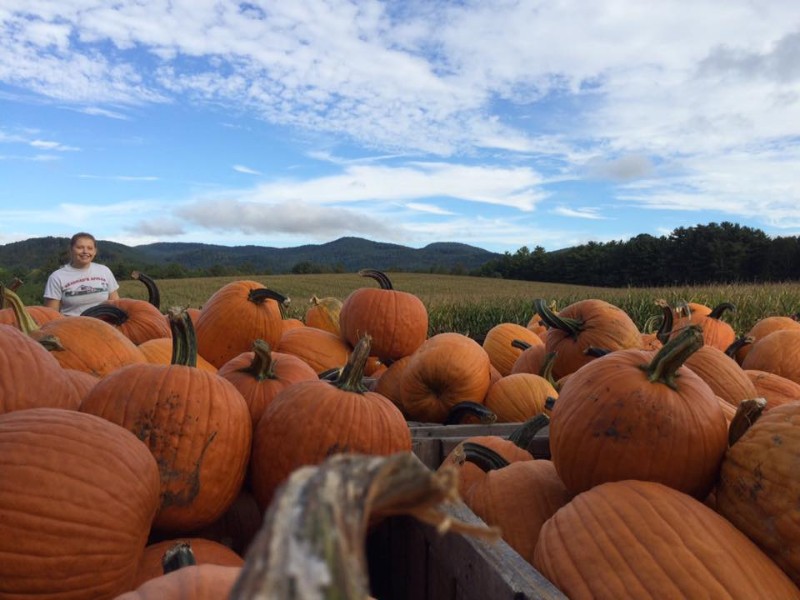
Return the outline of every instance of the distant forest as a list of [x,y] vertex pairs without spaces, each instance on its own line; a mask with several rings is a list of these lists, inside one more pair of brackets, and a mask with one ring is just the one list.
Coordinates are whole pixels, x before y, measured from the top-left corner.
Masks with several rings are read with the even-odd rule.
[[638,287],[800,281],[800,240],[797,236],[770,238],[760,230],[727,222],[675,229],[670,235],[658,237],[641,234],[627,241],[594,242],[558,251],[548,252],[538,245],[532,250],[524,246],[513,254],[507,252],[500,258],[489,261],[472,274],[523,280],[565,283],[606,287]]

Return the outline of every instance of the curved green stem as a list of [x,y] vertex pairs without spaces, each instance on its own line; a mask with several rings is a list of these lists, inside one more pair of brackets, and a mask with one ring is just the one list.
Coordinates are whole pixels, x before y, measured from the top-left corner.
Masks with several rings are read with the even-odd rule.
[[193,367],[197,367],[197,340],[195,330],[190,317],[186,310],[181,308],[171,308],[168,313],[169,322],[172,335],[172,347],[171,364]]
[[175,544],[167,549],[162,558],[162,564],[163,574],[167,574],[187,566],[192,566],[197,564],[194,554],[189,543],[185,541],[175,542]]
[[270,344],[262,339],[256,339],[253,343],[253,348],[254,356],[252,362],[247,366],[239,370],[251,375],[258,381],[262,381],[268,379],[275,379],[274,362],[272,356]]
[[150,277],[138,271],[134,270],[131,274],[132,278],[141,282],[145,285],[148,293],[148,302],[160,310],[160,292],[154,280]]
[[129,319],[128,313],[116,306],[110,304],[102,303],[85,309],[80,315],[83,316],[97,318],[110,324],[117,326],[121,325]]
[[574,339],[578,336],[583,329],[584,323],[577,319],[562,317],[555,313],[546,303],[545,299],[536,299],[533,301],[535,310],[547,327],[560,330],[567,334]]
[[510,463],[497,452],[479,443],[465,441],[461,445],[464,461],[476,465],[484,472],[503,468],[509,466]]
[[517,339],[513,339],[511,342],[511,346],[515,348],[523,350],[523,351],[526,350],[532,346],[531,344],[523,340]]
[[684,329],[659,350],[649,365],[643,365],[642,369],[647,373],[649,381],[662,383],[676,390],[676,374],[678,370],[692,354],[702,347],[704,343],[701,326],[691,325]]
[[490,424],[496,422],[497,418],[496,414],[484,405],[473,401],[464,401],[456,404],[449,410],[447,415],[443,422],[444,425],[454,425],[462,423],[465,417],[470,416],[475,416],[483,424]]
[[8,287],[2,287],[2,295],[4,302],[11,306],[20,329],[25,333],[29,335],[35,331],[39,330],[39,326],[28,312],[19,296]]
[[248,300],[256,304],[260,304],[265,302],[268,300],[275,300],[278,304],[282,319],[286,317],[286,310],[291,301],[288,297],[267,288],[255,288],[248,293]]
[[368,391],[367,387],[363,382],[363,373],[368,358],[371,347],[371,336],[365,333],[359,340],[349,357],[347,361],[333,385],[344,391],[360,393],[364,393]]
[[517,429],[509,435],[509,440],[519,447],[529,451],[532,441],[541,430],[549,426],[550,419],[546,414],[540,413],[530,418],[526,421]]
[[722,302],[713,308],[711,312],[707,315],[709,318],[720,319],[724,312],[728,310],[732,312],[736,312],[736,306],[729,302]]

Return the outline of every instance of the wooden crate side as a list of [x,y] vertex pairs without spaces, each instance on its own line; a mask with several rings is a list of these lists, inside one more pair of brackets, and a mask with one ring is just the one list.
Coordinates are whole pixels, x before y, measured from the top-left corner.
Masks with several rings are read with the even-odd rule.
[[[452,533],[441,535],[432,527],[421,523],[410,517],[394,517],[383,522],[370,536],[368,542],[368,556],[373,594],[380,600],[535,600],[565,600],[565,596],[507,544],[503,541],[489,542],[478,538]],[[446,510],[454,518],[471,523],[482,524],[481,520],[463,503],[449,505]]]

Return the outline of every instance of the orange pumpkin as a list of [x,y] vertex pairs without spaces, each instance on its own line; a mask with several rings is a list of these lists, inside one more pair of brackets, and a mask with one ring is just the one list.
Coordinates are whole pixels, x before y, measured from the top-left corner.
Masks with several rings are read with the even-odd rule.
[[242,280],[228,283],[214,293],[202,307],[198,318],[193,321],[197,336],[199,354],[218,368],[232,358],[251,349],[255,339],[263,339],[272,347],[277,347],[283,332],[282,323],[283,318],[282,307],[290,300],[280,294],[265,287],[258,282],[247,280]]
[[304,317],[304,321],[307,326],[324,330],[338,336],[341,336],[339,321],[339,317],[342,305],[342,301],[334,297],[329,297],[319,298],[314,294],[309,301],[310,305],[306,310]]
[[754,385],[758,396],[763,398],[768,402],[763,410],[768,411],[777,406],[790,402],[800,400],[800,384],[777,374],[754,369],[746,369],[744,372]]
[[185,533],[209,524],[221,516],[235,499],[244,480],[252,435],[252,426],[248,407],[240,392],[227,380],[215,374],[186,364],[197,351],[190,321],[185,312],[171,312],[175,357],[172,365],[138,364],[120,369],[101,380],[84,399],[79,410],[100,416],[129,430],[145,443],[157,460],[161,479],[161,504],[153,526],[158,530],[179,533]]
[[775,331],[782,329],[800,329],[800,321],[788,316],[768,316],[758,320],[745,335],[749,343],[745,343],[735,351],[735,358],[740,365],[749,351],[753,343],[758,340]]
[[250,475],[253,492],[262,510],[268,506],[276,490],[296,468],[306,465],[316,465],[334,453],[361,453],[383,455],[411,451],[411,435],[403,415],[388,399],[378,393],[366,391],[362,383],[363,365],[370,353],[369,336],[365,336],[357,345],[338,380],[332,384],[322,380],[299,382],[285,388],[276,396],[264,412],[255,429]]
[[452,332],[438,334],[426,340],[411,357],[402,374],[400,401],[403,411],[413,421],[442,423],[455,404],[466,401],[482,404],[491,383],[491,364],[488,354],[478,343],[465,335]]
[[686,359],[684,364],[701,377],[711,388],[715,393],[734,406],[738,406],[742,400],[755,398],[758,394],[755,387],[747,375],[737,362],[718,348],[712,346],[704,345]]
[[549,398],[558,399],[558,393],[552,384],[545,378],[532,373],[515,373],[502,378],[490,386],[484,403],[487,408],[496,414],[497,422],[523,422],[532,417],[546,412],[546,403]]
[[116,300],[110,300],[89,308],[82,312],[81,315],[100,319],[112,325],[134,343],[138,345],[148,340],[166,337],[171,337],[169,324],[166,318],[155,306],[144,300],[128,298],[120,298]]
[[742,363],[742,368],[746,370],[759,370],[774,373],[800,384],[800,329],[779,329],[761,338],[754,343]]
[[524,326],[507,322],[494,325],[487,333],[482,344],[490,358],[492,364],[499,372],[503,376],[509,375],[516,360],[524,350],[512,342],[519,340],[532,346],[537,345],[545,346],[538,335]]
[[164,540],[147,545],[144,550],[142,558],[139,564],[133,586],[134,590],[148,581],[165,574],[163,561],[165,554],[177,544],[189,544],[195,565],[208,564],[236,567],[241,567],[244,563],[244,559],[230,548],[218,542],[198,537],[190,537],[179,539]]
[[373,269],[359,270],[359,275],[375,279],[381,288],[359,288],[350,293],[342,304],[339,316],[341,336],[350,346],[354,346],[361,337],[368,334],[372,339],[372,352],[382,360],[395,360],[411,354],[421,345],[428,335],[428,316],[427,309],[419,298],[411,293],[395,290],[390,280],[386,274]]
[[52,408],[34,408],[0,415],[0,556],[0,598],[112,598],[131,588],[158,503],[159,481],[157,464],[145,445],[128,431],[103,419],[76,411]]
[[604,482],[628,479],[657,481],[699,498],[705,497],[713,486],[727,445],[727,425],[716,396],[707,383],[682,363],[702,345],[702,333],[698,326],[691,326],[670,341],[657,353],[633,349],[616,351],[596,359],[573,373],[560,389],[550,422],[550,443],[553,461],[562,480],[574,494]]
[[315,373],[319,374],[329,370],[342,368],[347,361],[351,348],[344,340],[334,334],[324,330],[311,327],[304,327],[285,331],[282,335],[277,348],[281,353],[295,356],[307,364]]

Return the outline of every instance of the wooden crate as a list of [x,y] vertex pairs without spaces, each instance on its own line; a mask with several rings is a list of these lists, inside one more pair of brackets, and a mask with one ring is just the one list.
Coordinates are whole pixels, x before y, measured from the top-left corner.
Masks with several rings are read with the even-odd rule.
[[[409,423],[412,436],[412,450],[426,466],[432,469],[436,469],[455,446],[466,438],[475,436],[494,435],[506,438],[519,427],[520,423],[508,423],[456,425],[446,425],[415,423]],[[550,458],[549,441],[549,428],[545,427],[537,433],[532,447],[534,458]]]
[[[393,517],[380,524],[368,537],[367,548],[372,593],[379,600],[565,600],[565,596],[506,543],[502,540],[489,541],[456,533],[440,534],[432,527],[409,517]],[[463,502],[447,507],[448,514],[462,521],[483,524]]]

